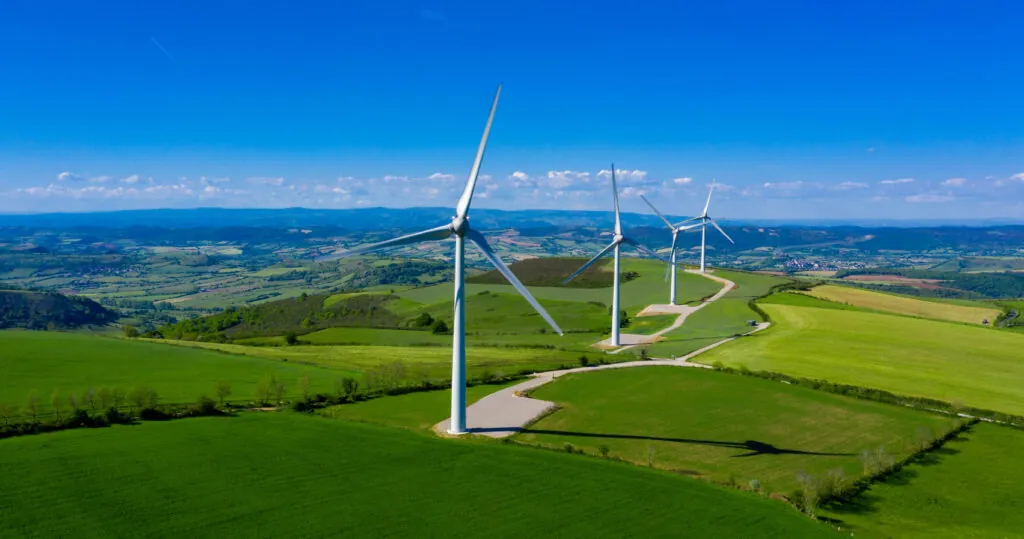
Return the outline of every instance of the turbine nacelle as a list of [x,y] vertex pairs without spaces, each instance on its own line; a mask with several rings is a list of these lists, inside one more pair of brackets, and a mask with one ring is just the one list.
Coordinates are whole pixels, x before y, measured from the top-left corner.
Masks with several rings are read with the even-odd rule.
[[454,235],[463,236],[469,229],[469,220],[467,216],[454,216],[449,226],[450,229]]

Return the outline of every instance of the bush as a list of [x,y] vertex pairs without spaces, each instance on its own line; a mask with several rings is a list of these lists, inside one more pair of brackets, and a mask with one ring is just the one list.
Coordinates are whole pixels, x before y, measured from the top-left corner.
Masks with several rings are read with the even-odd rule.
[[129,324],[130,325],[124,325],[123,328],[124,335],[128,338],[136,338],[140,336],[140,333],[137,328]]
[[219,414],[216,401],[207,396],[201,396],[190,411],[194,415],[214,415]]
[[448,333],[449,329],[446,323],[442,320],[436,320],[432,328],[432,334],[441,334]]
[[298,338],[295,332],[288,332],[285,336],[285,341],[287,345],[294,345],[298,344]]
[[590,364],[590,359],[585,355],[581,355],[578,359],[581,367],[588,367]]
[[427,312],[423,312],[411,322],[412,327],[423,328],[430,327],[434,322],[434,318]]

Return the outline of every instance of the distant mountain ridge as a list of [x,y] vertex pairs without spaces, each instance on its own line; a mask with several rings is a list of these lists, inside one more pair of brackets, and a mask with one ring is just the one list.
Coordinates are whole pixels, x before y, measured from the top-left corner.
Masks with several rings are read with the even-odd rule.
[[[238,209],[216,208],[130,210],[103,212],[27,214],[0,214],[0,227],[66,228],[77,227],[119,228],[140,227],[185,228],[211,228],[252,227],[293,228],[327,226],[356,231],[376,229],[409,227],[410,223],[441,222],[451,218],[452,209],[444,207],[375,208],[337,209],[287,208],[283,209]],[[605,226],[612,220],[612,212],[583,210],[501,210],[481,208],[474,210],[473,219],[475,225],[482,228],[520,228]],[[872,219],[868,220],[732,220],[721,220],[731,225],[805,227],[926,227],[931,228],[957,226],[986,227],[1012,225],[1024,225],[1024,221],[992,220],[948,221],[926,220],[905,221]],[[622,213],[624,223],[628,226],[664,226],[655,214]],[[680,220],[690,216],[669,216]]]

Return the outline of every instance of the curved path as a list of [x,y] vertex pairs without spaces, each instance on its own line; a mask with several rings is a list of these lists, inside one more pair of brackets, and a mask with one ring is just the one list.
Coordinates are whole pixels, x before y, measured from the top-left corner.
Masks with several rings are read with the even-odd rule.
[[[566,374],[599,370],[636,367],[665,366],[711,368],[705,365],[688,362],[694,357],[737,338],[731,337],[714,343],[678,359],[655,359],[644,361],[635,361],[536,373],[528,380],[501,390],[485,397],[467,408],[467,428],[470,433],[497,438],[503,438],[519,432],[528,424],[555,407],[555,403],[521,396],[522,392],[538,387]],[[687,308],[671,326],[654,335],[659,335],[680,327],[688,315],[711,302],[719,299],[735,287],[734,283],[722,278],[704,274],[704,276],[723,283],[724,288],[699,306]],[[446,435],[450,420],[446,420],[434,426],[435,433]],[[765,322],[743,335],[749,335],[769,327],[769,323]],[[614,352],[632,347],[628,346]]]

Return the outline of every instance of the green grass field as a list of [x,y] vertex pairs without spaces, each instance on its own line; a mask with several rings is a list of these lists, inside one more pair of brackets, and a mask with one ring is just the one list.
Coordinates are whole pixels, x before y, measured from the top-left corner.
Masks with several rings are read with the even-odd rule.
[[823,285],[804,293],[824,300],[857,306],[875,310],[911,316],[980,325],[986,319],[990,324],[1001,311],[991,306],[968,306],[925,301],[908,297],[843,286]]
[[[321,415],[332,418],[354,420],[404,428],[426,430],[449,417],[451,393],[448,389],[435,391],[419,392],[374,399],[348,404],[331,406],[319,411]],[[466,391],[467,406],[478,400],[507,386],[521,383],[522,379],[500,384],[486,384],[470,386]]]
[[445,440],[403,430],[294,414],[246,414],[233,418],[204,418],[4,439],[0,453],[0,507],[4,507],[0,536],[21,537],[322,537],[526,537],[531,536],[588,537],[620,533],[637,537],[833,537],[833,532],[777,502],[632,465],[471,440]]
[[[286,361],[290,364],[310,365],[348,372],[362,372],[382,364],[401,361],[411,369],[423,369],[430,378],[445,379],[451,376],[451,348],[449,335],[447,347],[439,346],[303,346],[275,347],[181,341],[168,341],[167,346],[213,350],[263,359]],[[467,349],[467,373],[470,378],[478,376],[488,371],[494,374],[513,374],[519,372],[536,372],[556,369],[563,365],[577,366],[580,352],[528,348],[474,347],[470,345]],[[593,352],[590,357],[595,358],[600,354]],[[622,357],[623,362],[632,358]]]
[[844,468],[847,478],[856,478],[862,473],[858,453],[884,446],[894,456],[908,455],[920,428],[938,432],[947,430],[955,423],[951,419],[907,409],[825,393],[771,381],[698,369],[669,367],[603,370],[566,376],[533,392],[533,397],[558,403],[562,409],[542,419],[517,438],[558,448],[569,442],[594,454],[603,445],[608,447],[611,455],[646,465],[650,447],[655,465],[725,482],[731,476],[743,485],[756,478],[765,490],[786,492],[796,487],[796,473],[803,471],[821,475],[834,468]]
[[1024,363],[1020,352],[1024,349],[1024,335],[959,324],[891,315],[764,303],[763,308],[773,318],[774,326],[768,330],[713,350],[696,358],[703,363],[721,362],[731,366],[745,365],[751,369],[781,372],[793,375],[887,390],[899,394],[928,397],[1014,414],[1024,414],[1024,386],[1007,381],[1024,379]]
[[[750,320],[761,321],[760,316],[749,308],[748,301],[769,292],[770,288],[788,280],[771,275],[721,270],[716,270],[715,275],[731,280],[738,286],[717,301],[706,306],[688,317],[684,325],[677,329],[664,335],[663,340],[650,346],[649,351],[653,357],[679,357],[734,335],[744,333],[753,329],[746,323]],[[710,280],[701,278],[705,281],[717,284]]]
[[956,537],[974,538],[989,537],[1024,537],[1024,498],[1021,494],[1024,483],[1024,468],[1020,464],[1024,456],[1024,431],[980,423],[958,439],[949,443],[921,462],[907,467],[888,481],[874,485],[854,503],[825,511],[826,516],[842,521],[843,530],[851,529],[856,536],[915,538]]
[[231,383],[233,394],[228,400],[246,402],[252,399],[256,386],[265,375],[272,374],[284,379],[289,397],[299,396],[298,378],[308,373],[313,391],[333,392],[334,380],[347,372],[203,350],[73,333],[14,331],[0,331],[0,401],[20,407],[26,403],[28,391],[34,389],[39,392],[42,410],[50,410],[50,394],[57,389],[65,398],[71,391],[79,395],[90,387],[111,386],[129,390],[137,386],[146,386],[155,389],[164,403],[192,403],[203,394],[210,394],[214,381],[225,380]]
[[[633,314],[649,304],[668,303],[669,286],[664,280],[665,264],[659,261],[631,258],[626,258],[622,260],[622,271],[637,271],[640,275],[637,279],[621,284],[621,305]],[[529,287],[530,292],[539,300],[551,300],[573,302],[599,302],[606,306],[611,304],[611,288]],[[678,292],[677,298],[680,303],[696,301],[717,292],[720,288],[718,283],[702,277],[679,271],[677,280]],[[451,282],[444,284],[399,292],[403,297],[426,304],[452,300],[453,290]],[[486,291],[512,295],[518,293],[509,285],[487,284],[466,284],[467,297]],[[467,306],[472,305],[471,300],[467,298]]]

